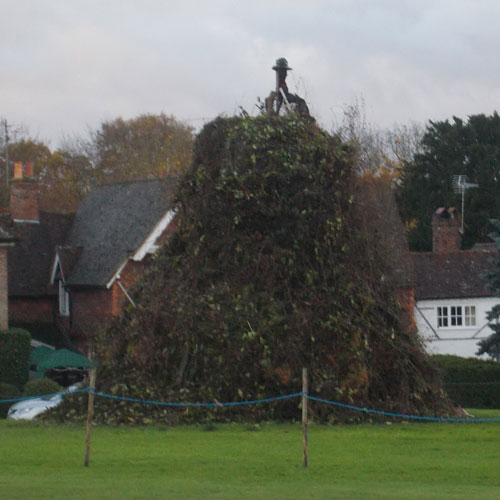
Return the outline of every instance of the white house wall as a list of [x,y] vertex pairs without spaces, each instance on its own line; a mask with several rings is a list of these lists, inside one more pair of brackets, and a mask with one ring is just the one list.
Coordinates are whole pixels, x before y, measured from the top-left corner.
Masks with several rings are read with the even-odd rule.
[[[415,319],[419,333],[424,340],[427,351],[432,354],[451,354],[466,357],[475,357],[479,340],[488,337],[492,332],[488,325],[486,317],[488,311],[495,305],[500,303],[500,298],[489,298],[462,299],[428,300],[417,301],[415,308]],[[461,306],[463,312],[466,306],[476,306],[476,326],[456,326],[438,327],[438,307],[447,307],[449,313],[452,306]]]

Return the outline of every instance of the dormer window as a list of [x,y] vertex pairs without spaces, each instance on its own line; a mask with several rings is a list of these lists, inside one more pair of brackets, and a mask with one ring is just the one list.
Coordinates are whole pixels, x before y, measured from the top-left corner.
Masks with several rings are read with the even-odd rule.
[[59,279],[59,292],[58,296],[59,302],[59,314],[62,316],[69,316],[70,312],[70,297],[68,292],[64,286],[62,281]]

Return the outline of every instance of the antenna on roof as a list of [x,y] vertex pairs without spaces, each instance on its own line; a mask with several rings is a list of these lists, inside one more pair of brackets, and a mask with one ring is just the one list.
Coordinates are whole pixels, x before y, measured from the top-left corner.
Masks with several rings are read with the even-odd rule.
[[467,175],[452,175],[452,188],[455,193],[461,194],[462,209],[461,214],[461,227],[460,232],[463,236],[464,230],[465,206],[464,202],[465,196],[465,190],[473,188],[479,188],[478,184],[471,183],[467,182]]

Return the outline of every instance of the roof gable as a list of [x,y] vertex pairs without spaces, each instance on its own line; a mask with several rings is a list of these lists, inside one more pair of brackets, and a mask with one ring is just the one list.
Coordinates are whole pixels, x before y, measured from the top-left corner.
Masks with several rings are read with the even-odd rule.
[[98,187],[91,192],[80,205],[65,246],[73,248],[82,248],[69,276],[65,276],[65,283],[70,286],[106,286],[117,271],[140,247],[171,208],[175,181],[152,180],[117,183]]

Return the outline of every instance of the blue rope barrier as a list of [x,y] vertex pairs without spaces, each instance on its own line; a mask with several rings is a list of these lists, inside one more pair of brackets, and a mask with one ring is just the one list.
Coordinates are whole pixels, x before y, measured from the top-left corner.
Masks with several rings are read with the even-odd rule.
[[500,422],[500,418],[457,418],[435,417],[431,417],[388,412],[386,411],[371,409],[332,401],[307,395],[306,397],[310,400],[339,407],[346,409],[385,416],[413,420],[417,420],[435,422],[445,422],[468,423]]
[[0,403],[13,403],[17,402],[33,400],[46,399],[51,398],[58,395],[64,396],[69,395],[88,392],[88,388],[84,388],[70,392],[63,392],[48,394],[32,396],[12,398],[10,399],[0,399]]
[[[76,391],[6,399],[1,399],[0,403],[14,403],[22,401],[45,399],[51,398],[58,395],[62,396],[85,393],[93,394],[95,396],[118,401],[161,406],[181,408],[188,408],[192,407],[205,408],[245,406],[268,403],[301,397],[305,394],[299,392],[281,396],[259,399],[235,402],[201,402],[195,403],[158,401],[113,395],[99,392],[95,392],[95,387],[87,387]],[[311,396],[306,393],[305,395],[308,400],[350,410],[394,418],[432,422],[469,423],[477,423],[500,422],[500,418],[458,418],[422,416],[391,412],[356,406],[325,399]]]
[[119,396],[102,393],[92,391],[88,391],[92,394],[99,397],[121,401],[161,406],[174,407],[230,407],[239,406],[260,404],[295,398],[302,396],[302,392],[295,393],[287,395],[261,399],[236,402],[190,403],[174,402],[169,402],[146,400],[135,398]]

